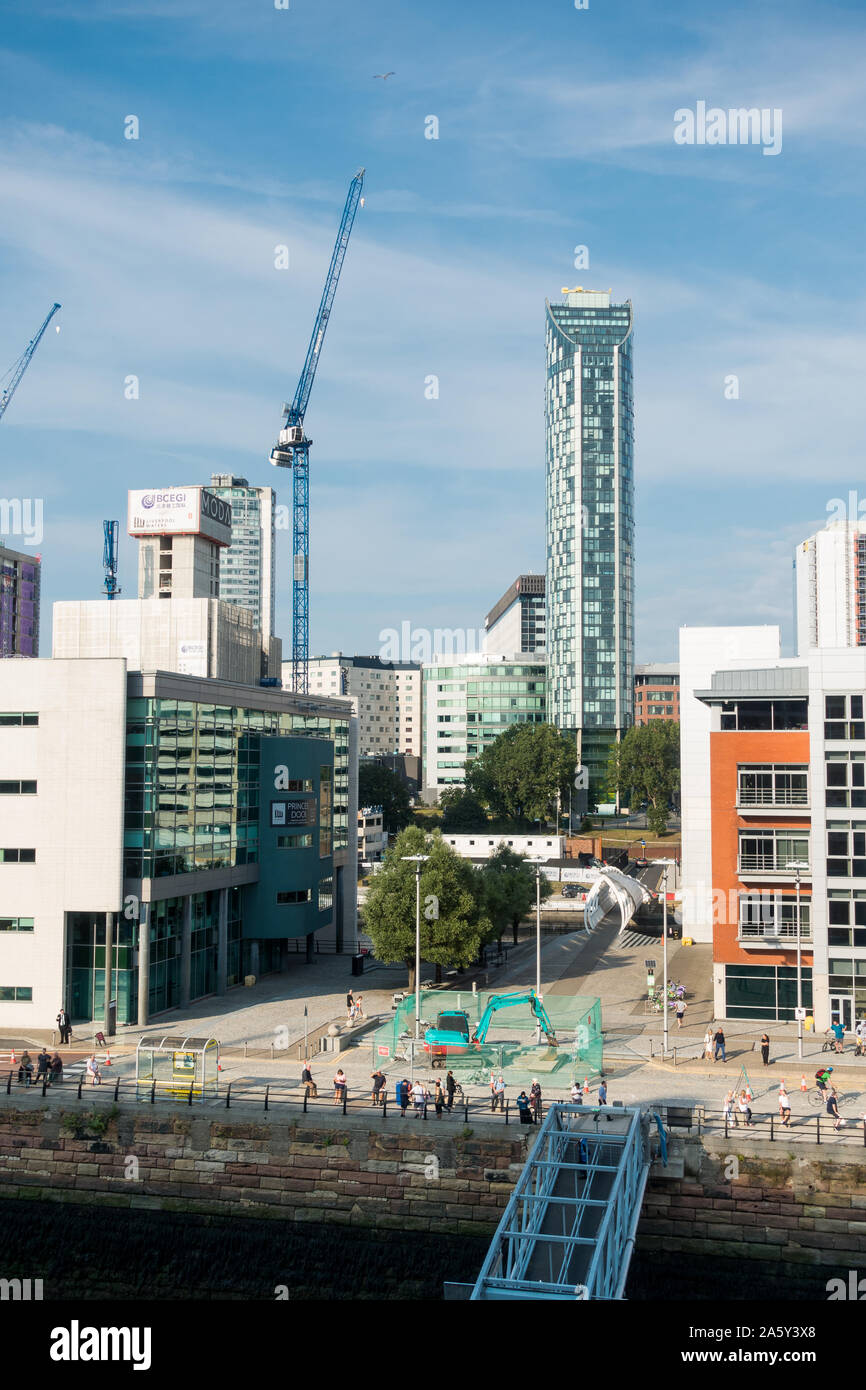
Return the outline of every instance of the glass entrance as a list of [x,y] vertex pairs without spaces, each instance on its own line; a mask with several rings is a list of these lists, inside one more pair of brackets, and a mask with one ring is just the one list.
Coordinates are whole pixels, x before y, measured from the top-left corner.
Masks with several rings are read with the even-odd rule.
[[853,1026],[854,1010],[854,1002],[852,996],[836,995],[830,995],[830,1025],[840,1022],[846,1031],[851,1031]]

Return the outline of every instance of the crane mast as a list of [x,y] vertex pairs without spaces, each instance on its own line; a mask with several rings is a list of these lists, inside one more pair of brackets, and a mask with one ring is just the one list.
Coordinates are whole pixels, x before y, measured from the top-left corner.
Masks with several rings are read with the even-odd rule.
[[60,303],[54,303],[51,309],[34,337],[29,342],[24,352],[11,369],[11,378],[9,383],[0,395],[0,418],[1,420],[51,320],[61,307]]
[[365,171],[361,167],[351,181],[325,284],[303,367],[292,402],[283,406],[283,424],[276,444],[269,457],[273,466],[293,468],[292,510],[293,530],[292,563],[292,688],[299,693],[308,693],[309,625],[309,452],[312,441],[305,435],[304,420],[339,279],[357,209],[360,204]]
[[119,521],[115,520],[103,520],[104,535],[103,564],[105,577],[103,587],[103,591],[109,600],[114,599],[121,591],[117,581]]

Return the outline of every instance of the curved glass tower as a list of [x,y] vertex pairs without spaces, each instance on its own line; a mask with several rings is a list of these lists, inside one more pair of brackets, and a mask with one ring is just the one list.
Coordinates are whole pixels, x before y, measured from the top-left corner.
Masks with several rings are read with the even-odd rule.
[[612,305],[609,292],[564,291],[564,303],[546,304],[546,473],[548,716],[555,725],[576,733],[578,758],[588,768],[597,788],[604,782],[609,747],[633,723],[634,612],[633,397],[632,357],[633,315],[631,302]]

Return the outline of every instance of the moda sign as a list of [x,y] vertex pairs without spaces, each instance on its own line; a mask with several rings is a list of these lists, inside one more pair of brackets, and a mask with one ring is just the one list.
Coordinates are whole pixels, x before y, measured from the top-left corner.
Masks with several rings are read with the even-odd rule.
[[176,489],[130,491],[128,495],[128,532],[131,536],[168,535],[201,535],[221,545],[229,545],[231,541],[232,512],[228,503],[203,487],[174,488]]

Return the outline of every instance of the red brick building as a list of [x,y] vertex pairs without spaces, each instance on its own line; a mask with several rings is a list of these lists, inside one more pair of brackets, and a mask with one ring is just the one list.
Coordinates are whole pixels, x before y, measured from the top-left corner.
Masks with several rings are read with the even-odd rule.
[[680,700],[679,669],[676,663],[649,663],[635,666],[634,679],[634,725],[643,725],[658,719],[678,722],[680,718]]

